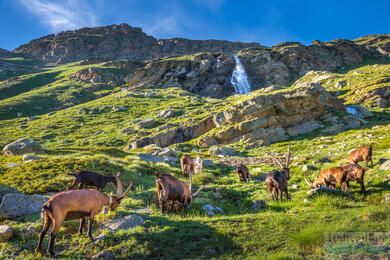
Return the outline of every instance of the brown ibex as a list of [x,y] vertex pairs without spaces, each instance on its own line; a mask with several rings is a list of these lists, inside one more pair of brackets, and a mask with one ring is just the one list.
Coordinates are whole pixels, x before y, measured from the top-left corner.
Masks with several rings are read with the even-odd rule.
[[362,167],[356,164],[349,164],[349,165],[342,167],[347,173],[347,175],[344,181],[345,181],[347,189],[350,190],[349,183],[349,181],[355,181],[361,185],[361,191],[366,197],[366,192],[364,184],[364,178],[365,172],[369,169],[366,167]]
[[188,177],[194,174],[195,170],[194,169],[194,162],[190,155],[186,154],[182,156],[180,161],[181,165],[181,167],[183,175]]
[[319,173],[314,183],[310,182],[306,177],[306,173],[304,176],[304,179],[307,184],[312,188],[317,188],[323,186],[329,187],[336,188],[336,183],[338,183],[344,192],[346,190],[346,186],[345,181],[347,176],[347,172],[341,167],[337,167],[332,167],[322,171],[319,168]]
[[[74,179],[72,183],[67,189],[68,190],[72,189],[77,186],[79,190],[80,189],[81,189],[83,185],[90,186],[96,186],[99,191],[103,191],[103,190],[107,183],[113,183],[116,187],[117,185],[117,180],[115,176],[106,176],[92,172],[83,170],[73,174],[69,173],[67,174],[74,177]],[[117,176],[118,178],[120,173],[118,173]]]
[[249,173],[249,169],[243,164],[239,164],[236,166],[237,174],[238,176],[240,181],[244,182],[249,183],[249,177],[250,179]]
[[103,209],[105,213],[109,210],[115,210],[119,205],[124,197],[129,191],[132,185],[132,182],[124,193],[122,184],[117,176],[115,176],[118,185],[117,188],[117,195],[115,196],[103,193],[95,189],[83,190],[72,190],[59,193],[52,197],[47,202],[43,204],[41,216],[44,217],[44,224],[41,232],[36,251],[40,250],[43,239],[49,228],[53,224],[51,235],[48,247],[48,250],[51,256],[55,255],[53,250],[54,246],[55,238],[63,222],[63,221],[70,220],[80,219],[80,224],[78,232],[81,235],[85,222],[85,217],[89,218],[87,235],[91,238],[92,226],[94,218]]
[[170,202],[169,212],[171,212],[174,204],[178,204],[182,206],[183,212],[188,208],[189,208],[190,204],[208,184],[204,185],[200,188],[193,195],[191,191],[192,185],[192,178],[190,174],[190,183],[189,188],[186,183],[176,178],[169,174],[165,174],[159,175],[156,171],[155,173],[156,185],[157,191],[160,207],[161,212],[164,213],[165,206],[167,202]]
[[347,159],[350,164],[358,164],[358,162],[363,161],[365,162],[365,166],[368,167],[368,162],[371,162],[371,167],[373,167],[372,154],[372,144],[368,147],[364,145],[354,150],[350,153],[349,154]]
[[278,201],[278,196],[280,196],[280,201],[282,202],[283,191],[284,192],[287,200],[289,199],[288,192],[288,181],[290,178],[290,172],[289,168],[290,158],[290,144],[289,146],[285,165],[282,164],[282,162],[272,155],[268,154],[269,155],[279,164],[282,169],[279,171],[275,169],[268,173],[268,174],[265,181],[267,188],[267,190],[270,195],[272,199]]

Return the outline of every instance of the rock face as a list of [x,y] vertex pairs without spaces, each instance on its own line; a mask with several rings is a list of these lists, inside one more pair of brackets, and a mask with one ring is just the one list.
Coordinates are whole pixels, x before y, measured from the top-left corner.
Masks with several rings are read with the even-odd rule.
[[26,44],[19,46],[15,51],[42,61],[53,63],[64,63],[83,60],[94,57],[98,57],[102,59],[129,59],[144,60],[168,56],[189,54],[204,51],[210,51],[214,52],[218,51],[233,52],[237,51],[243,48],[259,46],[257,43],[249,43],[233,42],[213,40],[201,41],[182,39],[177,38],[165,40],[158,40],[142,32],[141,28],[132,27],[126,24],[121,24],[102,27],[88,28],[84,28],[73,31],[67,31],[56,34],[49,35],[33,40]]
[[44,150],[41,145],[37,142],[26,138],[21,138],[5,146],[2,151],[3,151],[3,155],[22,155],[27,153],[44,154]]
[[[254,95],[240,103],[232,106],[226,110],[215,114],[194,125],[186,127],[183,126],[169,129],[150,137],[132,140],[128,149],[144,147],[151,144],[155,144],[160,147],[165,147],[175,143],[185,142],[203,135],[197,141],[197,145],[203,147],[208,147],[216,145],[233,143],[239,141],[258,146],[265,145],[286,139],[290,136],[295,136],[299,134],[307,133],[322,126],[315,118],[327,114],[329,110],[341,112],[345,112],[344,106],[341,100],[327,91],[318,84],[308,83],[292,89],[288,89],[283,92],[264,95],[260,94]],[[213,129],[219,131],[212,131],[212,133],[205,134]]]
[[90,67],[76,72],[72,78],[78,80],[86,82],[97,83],[107,83],[111,82],[116,85],[123,83],[124,83],[123,78],[124,80],[125,75],[117,75],[107,70],[101,68],[91,67]]
[[47,196],[43,196],[35,194],[33,195],[26,195],[17,193],[15,194],[6,194],[3,199],[0,205],[0,218],[13,218],[21,216],[28,214],[40,212],[41,210],[41,206],[50,198]]
[[265,209],[266,205],[266,202],[263,200],[256,200],[252,202],[252,209],[256,212],[260,211],[261,210]]

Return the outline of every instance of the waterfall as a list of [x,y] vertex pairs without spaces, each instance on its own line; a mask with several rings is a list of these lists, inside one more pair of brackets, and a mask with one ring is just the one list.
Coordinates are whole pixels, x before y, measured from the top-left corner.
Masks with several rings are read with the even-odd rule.
[[233,55],[236,65],[231,78],[231,83],[234,87],[236,95],[237,94],[245,94],[250,92],[251,91],[249,82],[248,81],[246,72],[238,56],[237,55]]

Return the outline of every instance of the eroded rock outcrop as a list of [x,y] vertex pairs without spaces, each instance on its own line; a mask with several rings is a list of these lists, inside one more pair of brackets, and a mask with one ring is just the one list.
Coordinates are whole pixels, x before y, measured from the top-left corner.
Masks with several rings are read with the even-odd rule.
[[266,145],[275,142],[285,140],[289,137],[311,132],[322,127],[321,122],[317,118],[328,114],[329,111],[338,112],[345,112],[345,108],[341,100],[332,94],[328,92],[319,84],[307,83],[281,92],[269,93],[264,95],[259,92],[249,94],[246,100],[232,106],[226,110],[215,114],[194,125],[185,127],[183,126],[172,128],[154,135],[131,141],[127,149],[132,149],[146,146],[151,144],[155,144],[160,147],[165,147],[175,143],[181,143],[192,139],[197,138],[197,145],[201,147],[209,147],[214,145],[234,143],[239,141],[257,146]]

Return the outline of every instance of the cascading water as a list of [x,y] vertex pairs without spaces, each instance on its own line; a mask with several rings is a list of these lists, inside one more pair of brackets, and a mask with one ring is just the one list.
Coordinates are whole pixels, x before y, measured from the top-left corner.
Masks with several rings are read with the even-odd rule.
[[250,92],[251,90],[250,86],[245,69],[242,64],[238,56],[234,55],[233,55],[236,65],[231,78],[231,83],[234,87],[236,95],[237,94],[245,94]]

